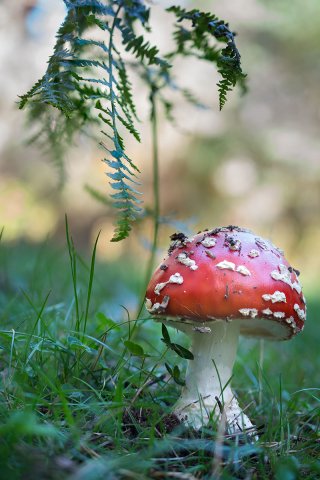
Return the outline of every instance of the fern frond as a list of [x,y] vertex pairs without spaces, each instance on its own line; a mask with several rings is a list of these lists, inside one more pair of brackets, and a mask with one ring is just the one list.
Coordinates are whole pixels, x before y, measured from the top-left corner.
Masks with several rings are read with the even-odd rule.
[[77,37],[79,38],[74,38],[74,43],[79,46],[84,47],[89,47],[89,49],[92,49],[92,47],[96,46],[98,47],[106,53],[109,53],[108,47],[106,46],[104,42],[95,40],[90,40]]
[[235,85],[234,81],[233,83],[230,78],[224,78],[218,82],[217,87],[218,85],[219,97],[219,104],[220,110],[222,109],[226,102],[228,92],[232,91],[232,90]]
[[111,6],[106,5],[102,2],[98,0],[64,0],[64,4],[65,3],[68,10],[68,11],[72,11],[74,9],[88,9],[94,13],[96,13],[104,15],[113,16],[114,12]]
[[136,108],[133,99],[132,86],[130,81],[128,77],[126,68],[121,58],[117,65],[119,76],[119,87],[123,93],[122,98],[122,105],[121,103],[122,108],[127,110],[127,112],[131,112],[137,121],[138,120]]
[[159,50],[156,46],[152,46],[149,41],[145,41],[144,35],[136,36],[131,26],[126,26],[120,25],[120,29],[122,36],[123,43],[127,52],[131,52],[138,59],[143,62],[146,58],[149,65],[158,65],[160,66],[168,64],[166,61],[158,56]]
[[[235,42],[235,35],[229,28],[228,24],[223,21],[218,19],[214,14],[201,12],[196,9],[188,11],[178,6],[169,7],[168,11],[174,13],[179,24],[185,21],[191,22],[191,28],[187,28],[181,25],[177,25],[174,34],[174,38],[177,46],[175,52],[170,53],[169,57],[179,54],[186,56],[192,55],[210,62],[217,65],[218,71],[222,78],[218,83],[219,101],[220,111],[223,107],[227,98],[227,93],[233,89],[238,83],[243,90],[246,76],[243,72],[241,66],[241,56]],[[221,48],[211,42],[213,38],[220,43],[227,43],[226,48]]]
[[86,184],[85,183],[84,188],[93,198],[102,204],[108,207],[111,206],[111,203],[109,199],[101,192],[97,190],[93,187],[88,184]]
[[[91,126],[98,124],[107,144],[100,142],[106,153],[104,161],[108,168],[107,175],[113,192],[111,196],[118,214],[113,241],[121,240],[129,235],[132,223],[141,213],[138,175],[139,169],[127,154],[124,139],[126,133],[141,141],[137,126],[138,116],[127,68],[134,66],[148,87],[150,100],[161,91],[158,97],[166,110],[167,116],[171,118],[172,104],[161,94],[165,87],[180,91],[183,96],[193,103],[197,103],[195,97],[187,90],[177,86],[170,71],[172,59],[180,55],[192,55],[215,64],[222,78],[218,85],[221,109],[229,91],[237,84],[244,84],[244,75],[241,70],[240,57],[234,39],[234,34],[229,30],[228,25],[211,14],[195,10],[187,11],[179,7],[169,9],[175,16],[178,23],[174,32],[175,50],[164,57],[160,56],[158,47],[146,39],[145,33],[150,31],[149,23],[150,10],[143,0],[64,0],[67,10],[66,18],[56,34],[56,42],[45,73],[26,94],[20,97],[19,109],[28,107],[30,120],[40,125],[33,139],[47,146],[56,156],[56,163],[63,167],[63,153],[78,132],[89,135]],[[121,57],[121,51],[126,51],[133,59],[131,63]],[[103,38],[91,37],[90,32],[95,27]],[[136,23],[143,27],[143,33],[136,34]],[[186,28],[182,22],[191,22],[191,27]],[[225,44],[224,48],[219,47],[221,42]],[[52,110],[56,113],[52,121]],[[120,40],[122,45],[115,44]]]

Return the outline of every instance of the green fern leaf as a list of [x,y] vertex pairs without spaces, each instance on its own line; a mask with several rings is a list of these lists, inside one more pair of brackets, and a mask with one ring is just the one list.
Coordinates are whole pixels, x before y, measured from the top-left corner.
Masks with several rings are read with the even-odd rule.
[[[240,55],[235,44],[234,35],[229,29],[228,25],[213,15],[195,10],[187,11],[179,6],[168,9],[176,16],[177,24],[174,34],[175,49],[164,58],[160,57],[158,47],[146,40],[144,32],[136,34],[136,23],[147,32],[151,30],[148,24],[150,8],[141,0],[64,0],[67,10],[66,18],[57,32],[56,43],[45,73],[26,94],[20,97],[19,109],[28,107],[30,121],[39,123],[39,127],[33,139],[54,152],[57,165],[63,166],[63,153],[76,134],[89,135],[92,127],[98,126],[107,143],[99,142],[107,154],[103,160],[109,169],[107,173],[113,192],[111,196],[118,214],[113,242],[127,237],[132,229],[131,224],[141,213],[137,176],[140,171],[127,154],[124,140],[127,133],[140,142],[140,136],[136,126],[138,117],[127,67],[133,66],[149,88],[150,99],[157,94],[166,111],[168,118],[172,118],[172,103],[161,94],[165,87],[178,91],[192,103],[197,103],[193,95],[188,91],[176,85],[170,71],[171,61],[180,55],[187,56],[191,55],[215,64],[222,78],[218,84],[220,108],[225,104],[228,92],[237,84],[245,87],[245,76],[241,70]],[[124,50],[131,55],[133,62],[124,61],[119,53]],[[104,38],[91,37],[91,32],[95,28]],[[122,49],[115,43],[122,41]]]
[[[213,14],[207,12],[203,13],[196,9],[188,11],[180,7],[169,7],[168,11],[174,13],[177,19],[178,23],[185,22],[191,22],[191,29],[178,24],[174,34],[174,38],[177,45],[176,50],[169,55],[170,58],[177,54],[188,56],[192,55],[210,62],[215,63],[222,78],[218,83],[219,101],[220,109],[222,109],[226,102],[228,94],[238,83],[243,90],[245,83],[245,79],[246,75],[242,72],[241,63],[241,57],[235,42],[235,35],[224,21],[220,20]],[[221,43],[227,43],[226,48],[221,48],[212,42],[212,38]]]

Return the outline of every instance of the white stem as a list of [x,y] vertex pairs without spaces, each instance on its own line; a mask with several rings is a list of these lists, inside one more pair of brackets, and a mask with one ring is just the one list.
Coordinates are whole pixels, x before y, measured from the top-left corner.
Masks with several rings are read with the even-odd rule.
[[175,323],[174,326],[191,337],[194,360],[189,361],[186,377],[186,384],[179,399],[174,408],[174,413],[183,421],[198,429],[212,417],[219,420],[221,416],[221,406],[229,433],[238,433],[247,428],[255,430],[250,420],[242,411],[231,389],[230,382],[233,366],[235,361],[239,334],[239,323],[235,322],[210,322],[210,331],[204,333],[189,324]]

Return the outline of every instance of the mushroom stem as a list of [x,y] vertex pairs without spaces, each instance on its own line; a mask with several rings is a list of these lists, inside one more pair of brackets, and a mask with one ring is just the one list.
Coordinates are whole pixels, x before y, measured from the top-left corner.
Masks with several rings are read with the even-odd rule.
[[199,429],[202,425],[208,423],[210,418],[220,420],[223,412],[225,416],[227,432],[231,434],[240,433],[244,430],[251,429],[255,433],[254,426],[241,409],[230,387],[230,381],[237,350],[239,334],[239,322],[230,322],[230,323],[215,321],[205,325],[210,328],[202,331],[190,324],[175,322],[175,327],[188,335],[192,341],[192,352],[194,356],[194,360],[189,361],[186,377],[186,384],[179,399],[174,408],[174,412],[180,420],[192,425],[195,429]]

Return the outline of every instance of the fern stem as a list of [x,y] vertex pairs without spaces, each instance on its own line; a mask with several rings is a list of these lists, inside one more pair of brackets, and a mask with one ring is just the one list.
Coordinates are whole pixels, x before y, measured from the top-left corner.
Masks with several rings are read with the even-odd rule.
[[[116,110],[114,97],[113,82],[113,60],[112,62],[113,39],[114,29],[115,29],[118,16],[122,7],[121,3],[115,13],[112,24],[110,30],[109,39],[108,56],[109,78],[109,86],[110,96],[111,110],[112,116],[111,114],[113,130],[115,132],[117,131],[116,126]],[[115,134],[116,149],[119,147],[118,143],[118,139]]]
[[[116,122],[117,113],[116,108],[115,95],[114,90],[113,61],[112,52],[114,48],[113,41],[113,36],[119,14],[123,4],[120,4],[115,13],[112,24],[110,29],[110,33],[108,51],[109,82],[110,99],[111,107],[111,119],[112,127],[114,134],[114,144],[117,151],[121,150],[123,156],[122,148],[120,144]],[[122,191],[126,189],[122,178],[120,176],[119,181]],[[119,232],[114,234],[114,236],[111,241],[116,241],[120,239]],[[128,200],[126,200],[127,205],[128,207]]]

